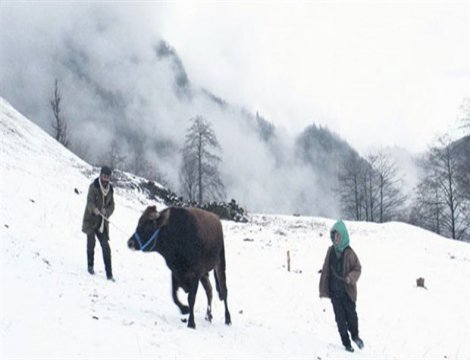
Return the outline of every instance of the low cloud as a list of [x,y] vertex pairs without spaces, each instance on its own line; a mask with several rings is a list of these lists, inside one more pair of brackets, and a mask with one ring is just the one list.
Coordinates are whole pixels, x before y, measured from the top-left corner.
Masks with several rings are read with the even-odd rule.
[[156,49],[162,40],[158,32],[158,16],[164,17],[165,9],[150,22],[144,7],[131,10],[126,5],[116,6],[45,3],[41,4],[2,5],[1,66],[0,81],[2,85],[1,94],[26,116],[50,132],[52,116],[49,104],[55,79],[59,79],[59,84],[62,94],[62,110],[68,123],[73,145],[90,161],[97,162],[109,148],[112,141],[117,139],[122,155],[132,158],[136,142],[140,141],[146,158],[155,165],[177,190],[180,152],[191,117],[201,115],[212,123],[217,137],[222,147],[222,160],[221,170],[229,198],[234,198],[251,212],[299,213],[336,216],[338,212],[334,202],[328,199],[329,189],[321,188],[313,170],[295,158],[294,138],[278,128],[277,137],[268,142],[263,141],[256,131],[254,117],[241,108],[217,103],[189,79],[186,84],[174,57],[158,58]]

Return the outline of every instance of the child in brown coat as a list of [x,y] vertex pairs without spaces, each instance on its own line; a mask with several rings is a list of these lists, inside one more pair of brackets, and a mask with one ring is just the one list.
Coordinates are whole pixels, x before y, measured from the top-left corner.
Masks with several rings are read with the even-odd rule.
[[363,341],[359,338],[358,319],[356,311],[357,288],[356,284],[361,274],[361,265],[356,254],[349,245],[349,234],[343,221],[339,220],[334,225],[331,230],[330,235],[333,245],[329,247],[326,256],[321,275],[319,287],[320,291],[320,297],[328,297],[331,299],[340,336],[343,344],[347,351],[354,352],[349,336],[349,332],[353,340],[361,350],[364,345]]

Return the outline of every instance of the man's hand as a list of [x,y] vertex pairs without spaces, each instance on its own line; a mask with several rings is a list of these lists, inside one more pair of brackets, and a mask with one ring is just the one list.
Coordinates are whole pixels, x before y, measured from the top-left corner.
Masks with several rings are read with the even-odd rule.
[[104,208],[101,209],[101,214],[104,216],[106,216],[106,209]]
[[93,210],[93,213],[98,216],[101,215],[101,214],[98,208],[95,207]]

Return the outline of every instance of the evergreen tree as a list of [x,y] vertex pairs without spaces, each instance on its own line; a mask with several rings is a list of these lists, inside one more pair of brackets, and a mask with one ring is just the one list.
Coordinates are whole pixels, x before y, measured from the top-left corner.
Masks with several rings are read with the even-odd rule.
[[180,180],[183,193],[192,201],[196,201],[200,204],[206,201],[222,200],[225,196],[224,186],[218,169],[221,159],[218,155],[212,152],[222,150],[210,123],[201,116],[190,119],[191,125],[187,131],[185,143],[182,152],[183,156],[180,171]]

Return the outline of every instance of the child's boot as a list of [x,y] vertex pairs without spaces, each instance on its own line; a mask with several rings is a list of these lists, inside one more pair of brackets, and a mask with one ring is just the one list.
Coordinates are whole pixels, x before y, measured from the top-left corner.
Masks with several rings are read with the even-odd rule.
[[354,337],[356,338],[351,339],[355,342],[359,349],[362,349],[364,347],[364,343],[363,342],[359,337]]

